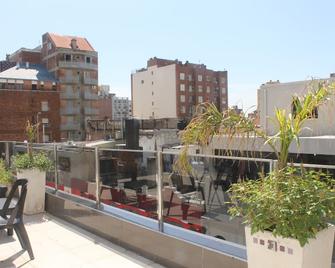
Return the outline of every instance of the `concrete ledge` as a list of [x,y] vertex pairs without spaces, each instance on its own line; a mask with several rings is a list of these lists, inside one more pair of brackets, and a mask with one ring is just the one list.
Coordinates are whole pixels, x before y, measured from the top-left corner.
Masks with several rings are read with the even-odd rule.
[[165,234],[116,217],[97,210],[91,207],[77,203],[72,200],[50,193],[46,193],[46,211],[51,214],[77,225],[93,233],[131,250],[143,256],[168,267],[185,267],[200,268],[204,267],[209,268],[214,267],[247,268],[247,262],[241,259],[229,256],[217,251],[176,238]]

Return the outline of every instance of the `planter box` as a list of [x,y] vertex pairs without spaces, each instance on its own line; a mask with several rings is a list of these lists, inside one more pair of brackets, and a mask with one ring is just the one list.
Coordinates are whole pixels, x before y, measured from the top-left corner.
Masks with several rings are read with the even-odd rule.
[[251,228],[247,226],[245,229],[247,250],[248,262],[248,268],[288,268],[286,267],[295,268],[330,268],[333,250],[334,236],[335,227],[332,226],[319,232],[316,237],[316,239],[310,239],[308,244],[303,247],[301,247],[298,240],[289,238],[274,237],[271,232],[258,232],[252,235],[251,234]]
[[45,192],[46,176],[46,172],[35,169],[29,169],[27,170],[22,170],[17,172],[17,178],[19,179],[24,178],[28,180],[27,194],[24,209],[24,213],[30,215],[44,212],[45,202]]

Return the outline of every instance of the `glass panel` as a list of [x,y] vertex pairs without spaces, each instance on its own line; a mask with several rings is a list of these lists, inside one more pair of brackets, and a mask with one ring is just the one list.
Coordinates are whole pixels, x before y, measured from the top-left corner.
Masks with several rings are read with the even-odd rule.
[[156,181],[157,165],[156,154],[151,152],[142,152],[111,150],[102,150],[100,156],[100,171],[102,184],[100,194],[100,199],[102,203],[126,210],[146,217],[157,218],[157,186]]
[[164,222],[221,239],[245,245],[244,227],[240,218],[231,219],[227,211],[229,207],[229,194],[227,191],[233,183],[245,178],[254,179],[258,178],[258,172],[268,172],[269,168],[269,162],[264,163],[249,161],[241,161],[232,159],[217,157],[213,158],[194,156],[189,156],[189,163],[191,164],[192,170],[188,175],[182,175],[173,171],[173,164],[177,155],[167,153],[163,153],[163,178]]
[[96,198],[96,191],[95,168],[95,154],[94,149],[85,147],[62,146],[58,150],[57,154],[58,166],[58,189],[65,192],[85,198],[93,200],[97,199]]

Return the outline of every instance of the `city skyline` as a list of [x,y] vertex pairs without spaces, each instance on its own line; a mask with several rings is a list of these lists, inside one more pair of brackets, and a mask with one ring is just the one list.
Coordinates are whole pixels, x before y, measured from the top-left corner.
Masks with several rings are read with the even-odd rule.
[[100,1],[98,5],[62,1],[55,2],[35,1],[24,2],[14,1],[3,1],[3,9],[16,12],[4,12],[3,17],[4,21],[10,21],[9,26],[2,28],[3,39],[1,43],[2,58],[22,47],[32,48],[41,44],[41,35],[46,32],[53,32],[65,35],[85,36],[99,53],[99,84],[111,84],[111,91],[120,96],[130,97],[130,72],[143,66],[149,58],[156,56],[161,58],[176,59],[197,63],[203,63],[211,70],[228,70],[229,105],[239,105],[245,109],[256,104],[256,91],[261,84],[269,80],[279,80],[283,82],[302,80],[312,77],[328,77],[335,69],[330,59],[333,53],[331,32],[333,24],[331,11],[335,5],[330,1],[319,1],[317,5],[311,1],[303,1],[272,3],[262,1],[225,3],[220,1],[209,1],[205,5],[200,2],[186,2],[170,1],[165,3],[125,1],[121,3],[113,1]]

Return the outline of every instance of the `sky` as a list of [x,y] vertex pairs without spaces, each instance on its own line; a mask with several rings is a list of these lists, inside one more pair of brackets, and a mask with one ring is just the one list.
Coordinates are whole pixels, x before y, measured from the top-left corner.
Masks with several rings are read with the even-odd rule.
[[282,82],[297,81],[311,78],[328,77],[330,73],[335,72],[335,15],[335,1],[327,0],[312,1],[308,0],[252,0],[217,1],[211,0],[202,1],[194,0],[124,0],[120,1],[108,0],[59,0],[55,1],[43,0],[1,0],[0,59],[22,47],[32,48],[41,44],[41,35],[46,32],[86,37],[99,54],[99,83],[110,85],[112,92],[120,96],[131,97],[130,73],[145,66],[148,59],[152,57],[166,58],[205,64],[210,70],[228,70],[228,105],[238,105],[245,110],[253,110],[257,102],[257,89],[263,83],[270,80],[278,80]]

